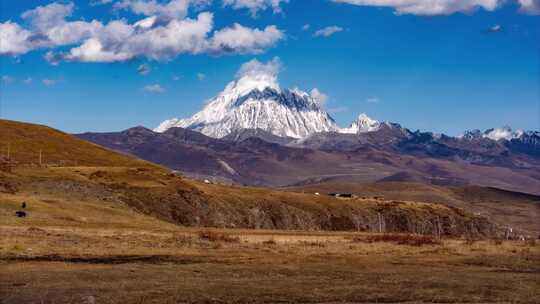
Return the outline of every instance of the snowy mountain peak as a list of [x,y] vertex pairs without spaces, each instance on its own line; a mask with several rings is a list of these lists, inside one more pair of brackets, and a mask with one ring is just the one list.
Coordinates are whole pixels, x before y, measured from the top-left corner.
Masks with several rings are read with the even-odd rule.
[[510,126],[505,126],[501,128],[495,128],[489,129],[483,132],[477,129],[464,132],[464,134],[457,136],[457,138],[471,140],[475,140],[483,138],[490,139],[496,141],[504,140],[509,141],[513,139],[517,139],[521,138],[525,135],[527,135],[527,133],[520,129],[514,131]]
[[497,128],[488,130],[484,133],[483,137],[491,139],[496,141],[501,140],[506,140],[508,141],[514,139],[519,138],[524,134],[523,130],[512,131],[514,130],[508,126],[506,126],[502,128]]
[[198,131],[208,136],[220,138],[240,129],[260,129],[278,136],[301,138],[317,132],[337,131],[339,129],[333,119],[320,106],[316,99],[308,93],[296,89],[292,90],[281,90],[278,81],[278,75],[280,64],[278,58],[266,63],[253,60],[245,63],[237,74],[237,79],[228,84],[222,92],[212,99],[208,103],[202,110],[189,119],[172,119],[163,122],[155,131],[163,132],[172,127],[182,127]]
[[380,122],[371,118],[364,113],[361,113],[355,121],[351,124],[349,128],[344,128],[340,130],[340,133],[352,134],[356,134],[370,132],[379,130],[380,126]]

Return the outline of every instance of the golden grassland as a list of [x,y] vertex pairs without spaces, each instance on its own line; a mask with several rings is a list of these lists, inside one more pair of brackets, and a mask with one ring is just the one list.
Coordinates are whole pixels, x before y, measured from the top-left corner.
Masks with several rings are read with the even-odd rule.
[[435,244],[399,245],[391,240],[411,237],[394,235],[390,239],[371,234],[280,231],[182,228],[155,223],[155,227],[146,230],[127,228],[99,228],[0,226],[0,297],[3,303],[87,303],[92,300],[96,303],[285,303],[374,302],[442,302],[447,303],[468,302],[537,303],[540,290],[540,245],[536,242],[447,239]]
[[56,165],[83,166],[127,166],[158,167],[149,163],[142,161],[114,152],[102,147],[82,140],[46,126],[37,125],[6,120],[0,120],[0,155],[7,156],[9,151],[10,160],[11,159],[19,164],[30,165],[28,164],[39,165],[41,152],[41,164]]
[[[416,196],[389,198],[389,200],[368,199],[340,200],[325,196],[250,188],[203,184],[178,177],[159,167],[118,154],[45,127],[0,120],[0,145],[10,145],[11,156],[19,163],[11,173],[0,172],[0,304],[39,303],[286,303],[433,302],[445,303],[472,302],[537,303],[540,296],[540,247],[538,241],[512,241],[422,237],[402,234],[380,234],[318,231],[322,226],[316,222],[299,225],[295,221],[302,217],[307,220],[331,218],[344,219],[353,212],[365,212],[367,216],[386,207],[403,215],[395,219],[411,217],[422,220],[437,214],[450,216],[465,223],[473,217],[472,213],[440,204],[425,204]],[[247,221],[259,213],[261,227],[278,227],[277,222],[282,219],[281,227],[306,227],[305,231],[249,229],[222,229],[196,228],[204,224],[251,227]],[[539,217],[534,208],[523,205],[515,222],[525,219],[531,223]],[[16,218],[14,212],[21,209],[21,202],[26,202],[27,218]],[[36,167],[40,150],[48,166]],[[196,218],[205,216],[208,222],[188,222]],[[180,227],[181,219],[196,227]],[[259,212],[246,214],[246,209]]]

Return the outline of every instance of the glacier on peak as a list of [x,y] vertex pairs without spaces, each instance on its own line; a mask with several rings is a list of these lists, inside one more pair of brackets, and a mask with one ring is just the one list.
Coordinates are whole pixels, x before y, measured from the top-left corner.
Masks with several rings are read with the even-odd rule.
[[361,113],[355,121],[347,128],[340,129],[340,133],[351,134],[356,134],[376,131],[380,129],[381,123],[376,120],[371,118],[364,113]]
[[261,129],[274,135],[301,138],[317,132],[340,131],[332,117],[324,111],[318,101],[311,95],[298,89],[288,90],[282,90],[278,84],[279,60],[275,59],[267,63],[261,63],[256,60],[249,61],[243,65],[237,75],[237,79],[229,83],[222,92],[210,100],[202,110],[188,119],[173,119],[165,121],[158,126],[154,131],[163,132],[172,127],[181,127],[198,131],[210,137],[221,138],[239,129]]
[[341,129],[333,119],[322,107],[327,97],[316,88],[309,93],[296,88],[292,89],[281,89],[278,80],[278,75],[281,68],[281,64],[278,58],[274,59],[266,63],[262,63],[255,59],[243,64],[236,75],[236,79],[232,81],[216,96],[208,101],[205,107],[199,112],[187,119],[174,118],[163,122],[154,130],[158,132],[163,132],[172,127],[180,127],[194,130],[215,138],[222,138],[240,129],[259,129],[281,137],[304,138],[314,133],[327,132],[334,132],[356,134],[379,130],[380,122],[370,118],[365,114],[361,114],[355,122],[348,128]]

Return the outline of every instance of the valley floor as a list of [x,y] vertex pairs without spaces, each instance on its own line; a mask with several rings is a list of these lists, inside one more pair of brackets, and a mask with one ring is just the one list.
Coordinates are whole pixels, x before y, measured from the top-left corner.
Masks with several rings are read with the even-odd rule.
[[368,234],[249,230],[229,230],[181,228],[170,225],[162,226],[156,223],[153,227],[151,222],[145,229],[115,227],[107,229],[60,226],[32,226],[22,223],[0,226],[0,304],[29,303],[257,303],[432,302],[450,303],[467,302],[537,303],[540,296],[540,242],[506,241],[502,242],[454,239],[428,244],[432,239],[412,245],[396,243],[406,241],[410,237],[395,235],[384,237]]

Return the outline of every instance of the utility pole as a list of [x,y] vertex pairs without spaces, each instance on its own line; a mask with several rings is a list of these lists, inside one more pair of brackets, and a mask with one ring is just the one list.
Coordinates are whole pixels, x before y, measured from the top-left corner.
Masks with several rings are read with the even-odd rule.
[[378,214],[379,229],[379,233],[382,233],[383,231],[382,216],[380,212]]

